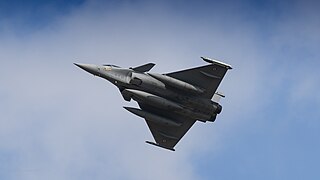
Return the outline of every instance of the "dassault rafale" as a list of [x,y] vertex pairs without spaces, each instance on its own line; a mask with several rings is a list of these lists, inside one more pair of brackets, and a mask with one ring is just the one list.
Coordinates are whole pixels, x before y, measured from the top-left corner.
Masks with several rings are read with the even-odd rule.
[[220,98],[225,96],[222,93],[216,92],[218,87],[227,71],[232,68],[230,65],[219,61],[207,58],[201,57],[208,65],[193,68],[164,74],[152,73],[149,72],[155,64],[149,63],[136,67],[124,68],[114,65],[98,65],[74,63],[78,67],[94,75],[105,79],[109,81],[117,87],[126,101],[131,101],[131,98],[138,103],[140,108],[130,107],[123,107],[128,111],[140,117],[144,118],[154,138],[155,142],[146,141],[146,143],[174,151],[175,146],[196,121],[207,122],[214,122],[217,115],[222,111],[222,107],[219,103]]

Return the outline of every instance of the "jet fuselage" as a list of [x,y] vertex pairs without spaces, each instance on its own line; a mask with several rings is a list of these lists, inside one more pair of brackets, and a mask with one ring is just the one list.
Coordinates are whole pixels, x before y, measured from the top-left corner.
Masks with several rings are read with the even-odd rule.
[[[94,75],[105,79],[109,81],[119,88],[123,97],[126,101],[130,101],[132,99],[140,103],[146,104],[170,111],[182,116],[188,116],[203,122],[215,120],[217,114],[221,112],[222,108],[219,104],[199,95],[205,91],[200,88],[179,80],[161,74],[157,74],[142,72],[137,72],[132,69],[127,69],[112,65],[104,65],[74,64],[86,71]],[[158,114],[160,116],[166,117],[166,115]]]

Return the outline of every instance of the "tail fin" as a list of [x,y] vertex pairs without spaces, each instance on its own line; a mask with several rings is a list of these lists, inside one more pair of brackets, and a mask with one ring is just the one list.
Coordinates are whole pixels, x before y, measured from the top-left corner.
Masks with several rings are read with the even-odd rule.
[[225,97],[225,95],[221,92],[215,92],[215,94],[213,96],[212,100],[215,102],[219,103],[220,99]]
[[137,67],[131,68],[130,69],[134,70],[134,71],[142,73],[147,72],[151,69],[152,69],[155,64],[153,63],[148,63]]

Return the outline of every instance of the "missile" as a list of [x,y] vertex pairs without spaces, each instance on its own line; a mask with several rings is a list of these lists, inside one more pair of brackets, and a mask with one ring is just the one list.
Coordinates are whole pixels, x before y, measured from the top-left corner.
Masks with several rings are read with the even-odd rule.
[[216,64],[227,69],[232,69],[231,65],[228,64],[214,59],[212,59],[205,57],[201,57],[201,60],[202,58],[205,62],[213,64]]
[[122,94],[127,96],[128,98],[128,94],[131,95],[132,99],[133,99],[136,101],[149,104],[157,107],[166,109],[179,110],[183,109],[180,105],[167,99],[163,98],[159,96],[142,91],[138,90],[128,89],[126,89],[122,91]]
[[183,124],[174,121],[174,120],[167,119],[167,118],[156,115],[152,113],[146,112],[148,111],[143,111],[143,110],[131,107],[123,107],[130,112],[147,120],[148,121],[149,121],[163,125],[177,127],[181,126]]
[[205,91],[200,88],[186,82],[170,77],[169,76],[155,73],[147,73],[151,76],[167,85],[171,86],[184,91],[200,94],[205,93],[203,92]]

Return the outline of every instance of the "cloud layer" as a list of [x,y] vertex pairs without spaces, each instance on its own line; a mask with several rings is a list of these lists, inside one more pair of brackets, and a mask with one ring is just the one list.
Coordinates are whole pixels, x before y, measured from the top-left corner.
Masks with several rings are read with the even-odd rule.
[[[2,64],[0,74],[1,117],[0,122],[0,179],[182,179],[227,179],[255,177],[269,179],[298,178],[307,173],[315,176],[315,164],[312,160],[320,148],[319,144],[314,140],[319,134],[318,110],[320,99],[317,90],[320,86],[316,69],[319,64],[319,56],[317,52],[320,42],[320,37],[316,30],[320,27],[316,18],[318,14],[312,3],[303,3],[298,1],[289,6],[275,3],[278,8],[274,10],[259,4],[250,7],[245,1],[243,4],[202,2],[198,4],[168,3],[140,2],[107,3],[96,1],[87,1],[66,13],[58,16],[40,28],[23,33],[10,28],[15,21],[7,21],[7,29],[0,37],[0,57]],[[139,65],[151,61],[157,64],[153,72],[168,72],[203,64],[199,56],[207,56],[223,60],[233,65],[234,69],[227,74],[220,88],[227,96],[222,102],[223,111],[214,124],[196,123],[188,133],[176,147],[177,151],[173,153],[147,145],[143,141],[153,139],[143,120],[128,113],[121,106],[126,105],[116,88],[106,81],[91,76],[74,66],[73,62],[94,63],[98,64],[109,63],[127,67]],[[296,161],[301,163],[295,166],[291,164]],[[211,6],[215,11],[207,11]],[[266,10],[256,12],[256,8]]]

